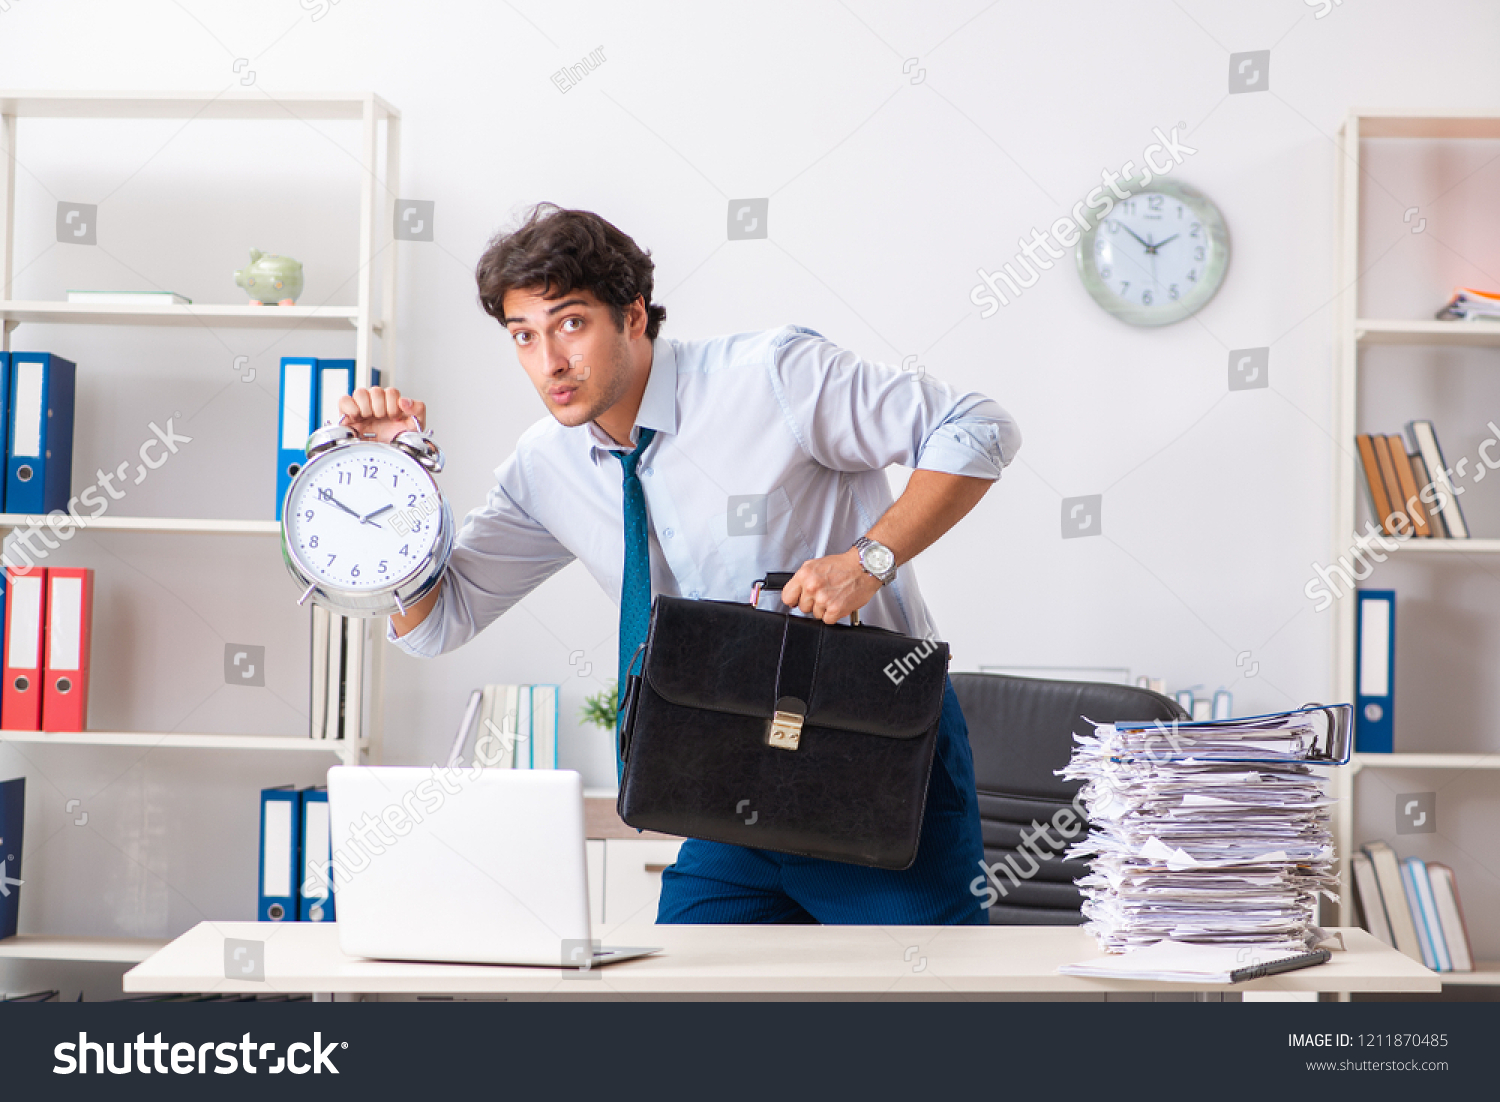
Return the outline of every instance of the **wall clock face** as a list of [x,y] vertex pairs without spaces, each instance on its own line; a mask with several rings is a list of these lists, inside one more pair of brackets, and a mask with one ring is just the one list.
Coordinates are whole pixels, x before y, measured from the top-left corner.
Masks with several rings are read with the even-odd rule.
[[1181,321],[1206,305],[1223,281],[1229,257],[1228,233],[1217,207],[1194,188],[1159,177],[1143,187],[1138,180],[1122,181],[1121,190],[1130,192],[1130,198],[1118,201],[1079,241],[1074,256],[1085,287],[1099,305],[1125,323],[1141,326],[1159,326]]

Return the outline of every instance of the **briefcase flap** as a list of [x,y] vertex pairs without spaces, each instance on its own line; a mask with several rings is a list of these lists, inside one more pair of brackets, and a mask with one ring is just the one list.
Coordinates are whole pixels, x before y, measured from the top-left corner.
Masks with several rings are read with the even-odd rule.
[[644,673],[652,691],[675,705],[708,711],[770,719],[781,701],[791,698],[806,705],[805,724],[900,739],[914,738],[932,729],[941,712],[949,652],[946,643],[912,638],[871,626],[829,625],[807,617],[758,610],[746,604],[659,596],[654,603]]

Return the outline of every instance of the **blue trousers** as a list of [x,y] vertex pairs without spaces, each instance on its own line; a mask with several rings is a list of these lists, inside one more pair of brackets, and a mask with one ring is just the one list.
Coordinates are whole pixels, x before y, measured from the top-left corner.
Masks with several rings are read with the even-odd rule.
[[950,681],[946,686],[917,857],[911,867],[899,871],[866,867],[694,839],[684,842],[675,863],[664,871],[657,922],[698,924],[801,923],[894,925],[983,924],[988,920],[982,899],[968,889],[983,856],[973,765],[966,724]]

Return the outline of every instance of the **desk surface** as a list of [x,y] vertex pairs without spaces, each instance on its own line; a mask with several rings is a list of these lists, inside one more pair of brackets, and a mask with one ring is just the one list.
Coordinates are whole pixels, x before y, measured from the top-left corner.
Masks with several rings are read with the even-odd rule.
[[[552,968],[379,961],[350,957],[340,951],[335,924],[204,922],[188,931],[124,976],[125,992],[307,992],[476,995],[485,994],[535,998],[808,997],[978,999],[997,994],[1176,991],[1439,992],[1439,977],[1358,927],[1342,929],[1347,952],[1336,952],[1328,964],[1238,985],[1199,985],[1116,981],[1058,975],[1056,967],[1100,955],[1093,939],[1076,927],[680,926],[629,926],[612,929],[602,939],[607,946],[663,946],[662,953],[581,973]],[[225,938],[265,941],[265,981],[225,979]]]

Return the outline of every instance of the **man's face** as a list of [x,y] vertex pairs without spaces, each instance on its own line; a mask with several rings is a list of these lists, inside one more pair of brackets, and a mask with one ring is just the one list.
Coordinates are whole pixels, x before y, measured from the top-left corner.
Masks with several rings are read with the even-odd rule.
[[504,322],[515,343],[518,360],[537,389],[549,411],[562,424],[572,427],[594,420],[622,398],[631,385],[629,342],[635,326],[638,302],[626,309],[624,330],[618,329],[610,310],[589,291],[580,290],[544,299],[538,291],[514,290],[504,295]]

